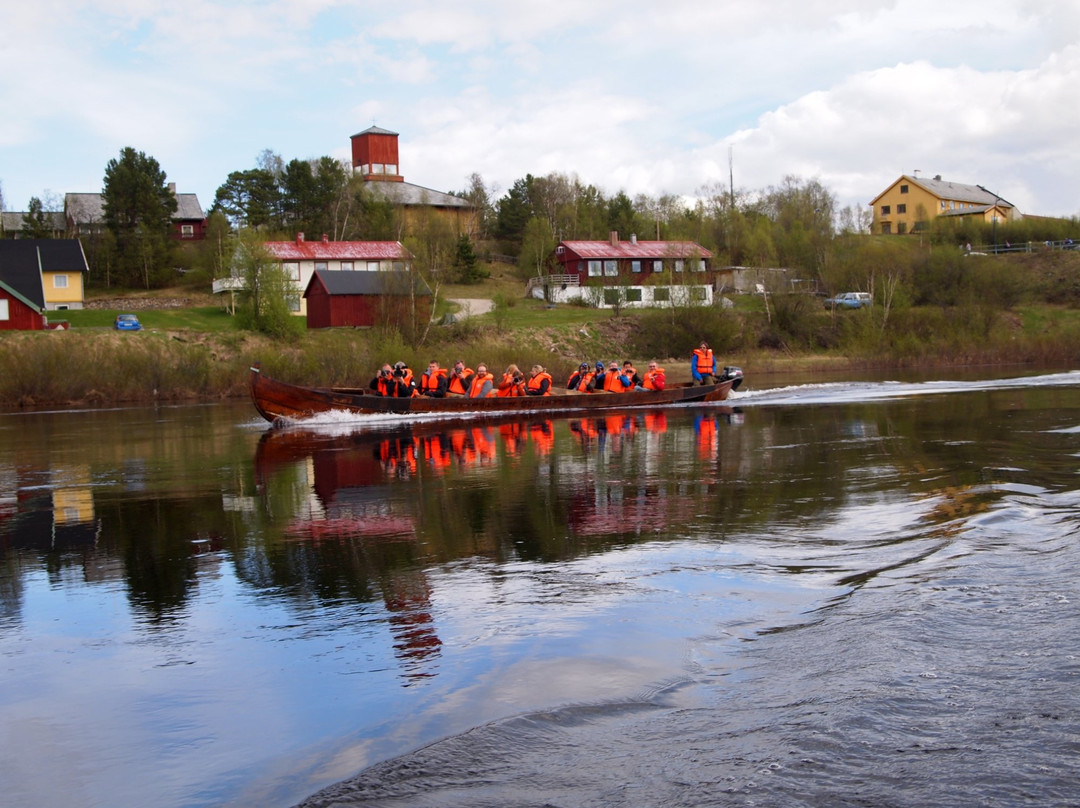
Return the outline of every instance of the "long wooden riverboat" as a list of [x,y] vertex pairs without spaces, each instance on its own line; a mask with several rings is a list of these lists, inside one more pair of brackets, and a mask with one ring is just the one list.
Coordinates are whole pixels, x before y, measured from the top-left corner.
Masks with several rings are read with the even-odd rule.
[[256,410],[268,421],[304,419],[320,413],[342,411],[357,414],[394,414],[499,415],[535,412],[586,412],[660,407],[674,404],[723,401],[742,382],[742,372],[737,368],[725,368],[720,380],[711,385],[673,384],[660,391],[634,391],[622,393],[599,392],[588,394],[566,391],[544,396],[470,398],[460,397],[433,398],[424,396],[407,398],[384,397],[362,388],[324,388],[299,386],[272,379],[261,372],[257,363],[250,368],[250,394]]

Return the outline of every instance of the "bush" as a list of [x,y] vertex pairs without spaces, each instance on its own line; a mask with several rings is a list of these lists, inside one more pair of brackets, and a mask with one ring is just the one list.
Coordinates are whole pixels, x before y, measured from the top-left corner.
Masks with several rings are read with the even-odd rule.
[[631,351],[638,356],[672,357],[689,356],[702,340],[707,341],[715,353],[727,353],[739,347],[742,340],[742,332],[740,322],[734,314],[717,306],[684,306],[649,310],[640,317],[640,327],[632,337]]

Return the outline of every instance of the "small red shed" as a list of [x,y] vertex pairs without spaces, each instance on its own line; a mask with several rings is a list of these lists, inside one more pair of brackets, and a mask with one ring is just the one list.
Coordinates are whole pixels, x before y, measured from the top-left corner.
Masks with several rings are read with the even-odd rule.
[[307,303],[307,328],[372,326],[377,324],[405,322],[411,316],[411,307],[415,300],[417,320],[425,323],[430,317],[432,306],[432,291],[420,276],[406,271],[348,271],[316,270],[303,293]]
[[46,319],[43,306],[39,306],[23,295],[6,282],[0,279],[0,330],[44,330]]

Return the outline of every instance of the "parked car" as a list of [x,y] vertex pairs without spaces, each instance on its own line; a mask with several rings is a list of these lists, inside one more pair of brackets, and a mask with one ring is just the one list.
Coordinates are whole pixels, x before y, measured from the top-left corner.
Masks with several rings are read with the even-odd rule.
[[846,292],[838,295],[832,298],[828,298],[824,301],[826,308],[853,308],[870,307],[872,304],[872,297],[869,293],[861,292]]
[[116,317],[114,325],[115,330],[128,331],[138,331],[142,330],[142,326],[138,318],[135,314],[121,314]]

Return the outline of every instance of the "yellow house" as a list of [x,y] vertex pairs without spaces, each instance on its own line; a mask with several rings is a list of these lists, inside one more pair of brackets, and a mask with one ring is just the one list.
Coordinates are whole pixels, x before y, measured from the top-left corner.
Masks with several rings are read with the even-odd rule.
[[84,304],[84,281],[88,268],[81,244],[78,239],[19,239],[15,240],[0,240],[0,271],[22,279],[22,286],[35,289],[40,278],[41,298],[47,311],[71,309],[82,309]]
[[1012,204],[982,186],[957,183],[944,180],[938,174],[932,179],[903,175],[870,202],[873,210],[872,234],[900,234],[915,233],[928,229],[930,221],[938,217],[975,217],[988,223],[997,222],[1005,223],[1020,218],[1020,214]]

